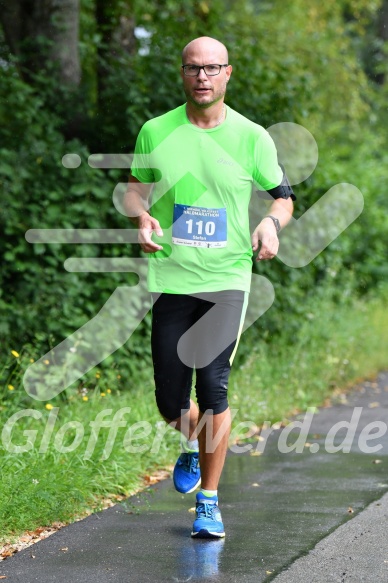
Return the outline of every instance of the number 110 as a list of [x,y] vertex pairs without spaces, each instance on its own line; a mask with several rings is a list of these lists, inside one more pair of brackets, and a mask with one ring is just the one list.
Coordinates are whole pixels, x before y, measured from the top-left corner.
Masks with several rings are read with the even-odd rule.
[[[214,222],[213,221],[209,221],[205,223],[205,234],[209,236],[211,236],[215,233],[215,229],[216,227]],[[201,220],[196,222],[197,228],[197,233],[198,235],[202,235],[203,231],[203,225],[204,221]],[[185,221],[188,226],[188,234],[192,234],[193,232],[193,219],[192,219]]]

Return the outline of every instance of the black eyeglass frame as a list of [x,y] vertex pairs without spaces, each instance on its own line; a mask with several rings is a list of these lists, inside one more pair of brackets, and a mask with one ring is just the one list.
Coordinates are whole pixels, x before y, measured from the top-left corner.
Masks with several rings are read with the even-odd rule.
[[[215,76],[220,74],[221,70],[222,67],[226,67],[230,65],[228,64],[217,64],[213,63],[215,64],[208,64],[204,66],[202,66],[191,64],[182,65],[181,67],[183,70],[184,75],[190,77],[195,77],[199,75],[202,68],[207,76]],[[217,73],[211,74],[206,73],[205,68],[209,66],[216,66],[220,67],[219,71]],[[197,67],[198,69],[197,73],[194,75],[187,75],[186,72],[185,68],[189,66],[192,67]]]

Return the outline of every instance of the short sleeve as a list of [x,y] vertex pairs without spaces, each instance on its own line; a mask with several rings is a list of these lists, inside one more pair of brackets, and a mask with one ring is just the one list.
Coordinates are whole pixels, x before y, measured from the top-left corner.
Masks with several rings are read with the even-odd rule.
[[283,179],[283,171],[278,162],[277,150],[273,140],[267,131],[263,129],[256,142],[255,147],[254,167],[253,176],[255,186],[261,190],[270,190],[280,185]]
[[131,167],[131,174],[141,182],[144,183],[151,183],[155,182],[155,177],[153,169],[150,166],[150,155],[153,148],[150,134],[146,123],[141,129],[137,137],[133,161]]

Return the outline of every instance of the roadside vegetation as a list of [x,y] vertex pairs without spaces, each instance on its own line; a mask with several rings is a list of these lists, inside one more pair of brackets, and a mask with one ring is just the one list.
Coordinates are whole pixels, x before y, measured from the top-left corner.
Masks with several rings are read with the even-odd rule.
[[[12,382],[4,392],[0,421],[3,431],[3,450],[0,465],[2,479],[0,487],[0,543],[11,542],[21,533],[57,522],[68,522],[104,507],[108,501],[123,504],[130,513],[137,510],[124,498],[157,481],[160,469],[170,471],[180,450],[179,434],[161,420],[154,403],[151,367],[147,367],[129,381],[115,380],[99,370],[85,380],[82,387],[68,389],[66,402],[58,398],[55,402],[41,403],[24,397],[20,375],[34,350],[27,346],[19,356],[10,355],[9,370],[14,370]],[[258,330],[247,330],[241,342],[251,347],[245,359],[237,358],[231,378],[229,394],[231,408],[236,411],[232,426],[231,443],[243,447],[247,438],[264,423],[287,424],[291,416],[344,396],[346,389],[365,378],[373,379],[378,371],[387,366],[388,318],[386,303],[382,298],[337,304],[327,295],[309,301],[298,331],[295,335],[281,334],[275,342],[254,340]],[[19,410],[29,415],[18,418]],[[265,336],[265,324],[260,324],[261,331]]]

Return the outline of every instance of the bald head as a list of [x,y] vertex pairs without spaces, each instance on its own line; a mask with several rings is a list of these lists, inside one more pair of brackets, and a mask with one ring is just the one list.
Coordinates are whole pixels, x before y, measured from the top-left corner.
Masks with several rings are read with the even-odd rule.
[[217,40],[210,37],[204,36],[193,40],[185,46],[182,52],[182,64],[197,62],[195,59],[201,59],[205,62],[202,64],[209,64],[213,63],[218,64],[228,64],[228,52],[225,46]]
[[[182,61],[181,76],[189,110],[199,110],[210,109],[214,104],[216,112],[216,119],[220,117],[222,111],[218,111],[223,102],[226,91],[227,84],[232,72],[232,66],[228,64],[228,52],[226,48],[222,43],[215,39],[210,37],[204,36],[193,40],[184,47],[182,54]],[[219,68],[214,70],[210,69],[210,73],[205,73],[205,66],[209,65],[219,65]],[[185,66],[193,65],[195,69],[187,74]],[[194,71],[194,75],[190,74]]]

